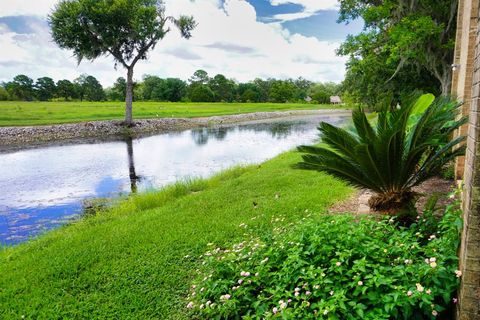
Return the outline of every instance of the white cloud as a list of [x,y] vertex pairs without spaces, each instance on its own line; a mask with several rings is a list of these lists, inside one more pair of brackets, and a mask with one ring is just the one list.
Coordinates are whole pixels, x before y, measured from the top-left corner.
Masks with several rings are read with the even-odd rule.
[[[339,44],[297,34],[292,34],[278,23],[266,23],[258,21],[254,7],[244,0],[226,0],[223,5],[217,0],[166,0],[167,13],[174,16],[181,14],[192,14],[199,23],[190,40],[180,39],[178,31],[173,31],[164,38],[150,54],[148,61],[140,61],[135,70],[135,78],[140,79],[143,74],[154,74],[163,77],[176,77],[187,79],[198,69],[203,68],[211,75],[220,73],[240,81],[247,81],[258,77],[295,78],[301,76],[308,79],[319,81],[339,81],[343,79],[345,59],[335,55],[335,50]],[[92,63],[86,61],[77,66],[75,59],[69,51],[61,50],[52,42],[46,22],[37,19],[30,19],[28,28],[37,31],[33,34],[19,35],[0,26],[0,46],[2,50],[0,57],[0,81],[8,81],[18,74],[23,73],[34,78],[47,75],[55,79],[73,79],[81,73],[93,74],[105,85],[111,85],[116,78],[125,74],[124,69],[114,70],[112,58],[102,58]],[[275,0],[279,3],[283,0]]]
[[0,17],[9,16],[26,15],[30,15],[43,16],[49,14],[50,12],[58,1],[59,0],[4,0],[0,0]]
[[338,9],[338,0],[270,0],[270,3],[275,6],[287,4],[296,4],[302,6],[303,8],[302,12],[283,14],[278,14],[271,17],[276,20],[280,20],[283,22],[290,21],[307,18],[314,15],[321,10],[331,10]]

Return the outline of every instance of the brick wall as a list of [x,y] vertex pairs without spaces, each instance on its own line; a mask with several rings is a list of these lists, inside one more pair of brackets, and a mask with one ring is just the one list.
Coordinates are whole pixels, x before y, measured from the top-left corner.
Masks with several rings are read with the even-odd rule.
[[[460,100],[464,102],[463,109],[463,115],[468,115],[470,110],[472,98],[473,70],[474,65],[478,20],[479,0],[464,0],[459,2],[457,25],[456,45],[455,50],[454,63],[461,66],[453,73],[452,82],[452,94]],[[465,157],[459,157],[456,162],[456,175],[457,179],[462,179],[465,168]],[[467,135],[468,126],[466,125],[458,130],[457,135]]]
[[[461,320],[474,319],[480,319],[480,32],[478,28],[478,0],[473,0],[476,5],[476,14],[471,17],[475,19],[475,24],[476,28],[475,32],[470,32],[469,36],[475,37],[474,58],[471,77],[472,81],[471,94],[471,98],[468,102],[469,108],[469,118],[467,148],[464,175],[464,227],[460,252],[460,269],[463,274],[461,287],[459,291],[459,302],[457,310],[457,319]],[[473,1],[471,0],[465,0],[463,2]]]

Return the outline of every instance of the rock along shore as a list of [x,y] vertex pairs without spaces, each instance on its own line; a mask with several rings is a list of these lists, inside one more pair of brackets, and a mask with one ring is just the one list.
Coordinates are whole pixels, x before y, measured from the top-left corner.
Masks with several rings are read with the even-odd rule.
[[219,116],[195,118],[171,118],[143,119],[135,120],[135,126],[127,128],[123,125],[122,121],[116,120],[83,122],[81,123],[35,126],[17,127],[0,127],[0,149],[23,146],[31,146],[56,141],[75,139],[116,137],[129,136],[137,136],[183,130],[197,127],[214,126],[243,122],[267,119],[306,115],[330,115],[349,116],[350,110],[329,110],[298,110],[282,112],[262,112],[232,115]]

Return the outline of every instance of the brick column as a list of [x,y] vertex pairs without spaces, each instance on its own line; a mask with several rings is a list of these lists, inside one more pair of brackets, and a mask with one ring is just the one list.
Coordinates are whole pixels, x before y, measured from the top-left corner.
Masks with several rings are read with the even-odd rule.
[[[464,0],[459,2],[458,15],[457,24],[458,22],[457,30],[454,63],[460,66],[453,74],[452,83],[452,93],[455,97],[464,102],[463,109],[463,115],[468,115],[470,110],[472,98],[472,83],[477,35],[479,0]],[[456,162],[456,175],[457,179],[462,179],[465,168],[465,157],[459,157]],[[466,125],[458,130],[457,135],[467,135],[468,126]]]
[[[463,273],[461,287],[459,291],[459,302],[457,310],[457,320],[463,320],[480,319],[480,33],[478,27],[474,34],[475,38],[475,50],[471,94],[473,98],[469,101],[470,111],[469,118],[467,147],[464,176],[464,199],[463,203],[464,211],[464,227],[460,252],[460,269]],[[478,0],[473,0],[476,4],[478,13]]]

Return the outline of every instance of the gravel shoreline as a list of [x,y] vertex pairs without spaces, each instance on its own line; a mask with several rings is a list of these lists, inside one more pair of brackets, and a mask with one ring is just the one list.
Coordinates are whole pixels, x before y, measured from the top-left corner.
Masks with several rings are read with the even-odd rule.
[[126,135],[135,137],[147,134],[152,134],[183,130],[197,127],[214,126],[259,120],[279,118],[292,116],[311,115],[340,115],[346,116],[350,114],[350,110],[337,110],[330,109],[326,110],[298,110],[283,112],[262,112],[232,115],[219,116],[195,118],[175,118],[143,119],[135,120],[135,126],[128,128],[122,125],[121,121],[115,120],[84,122],[80,123],[39,126],[13,127],[0,127],[0,149],[8,148],[25,147],[56,141],[91,138],[122,137]]

